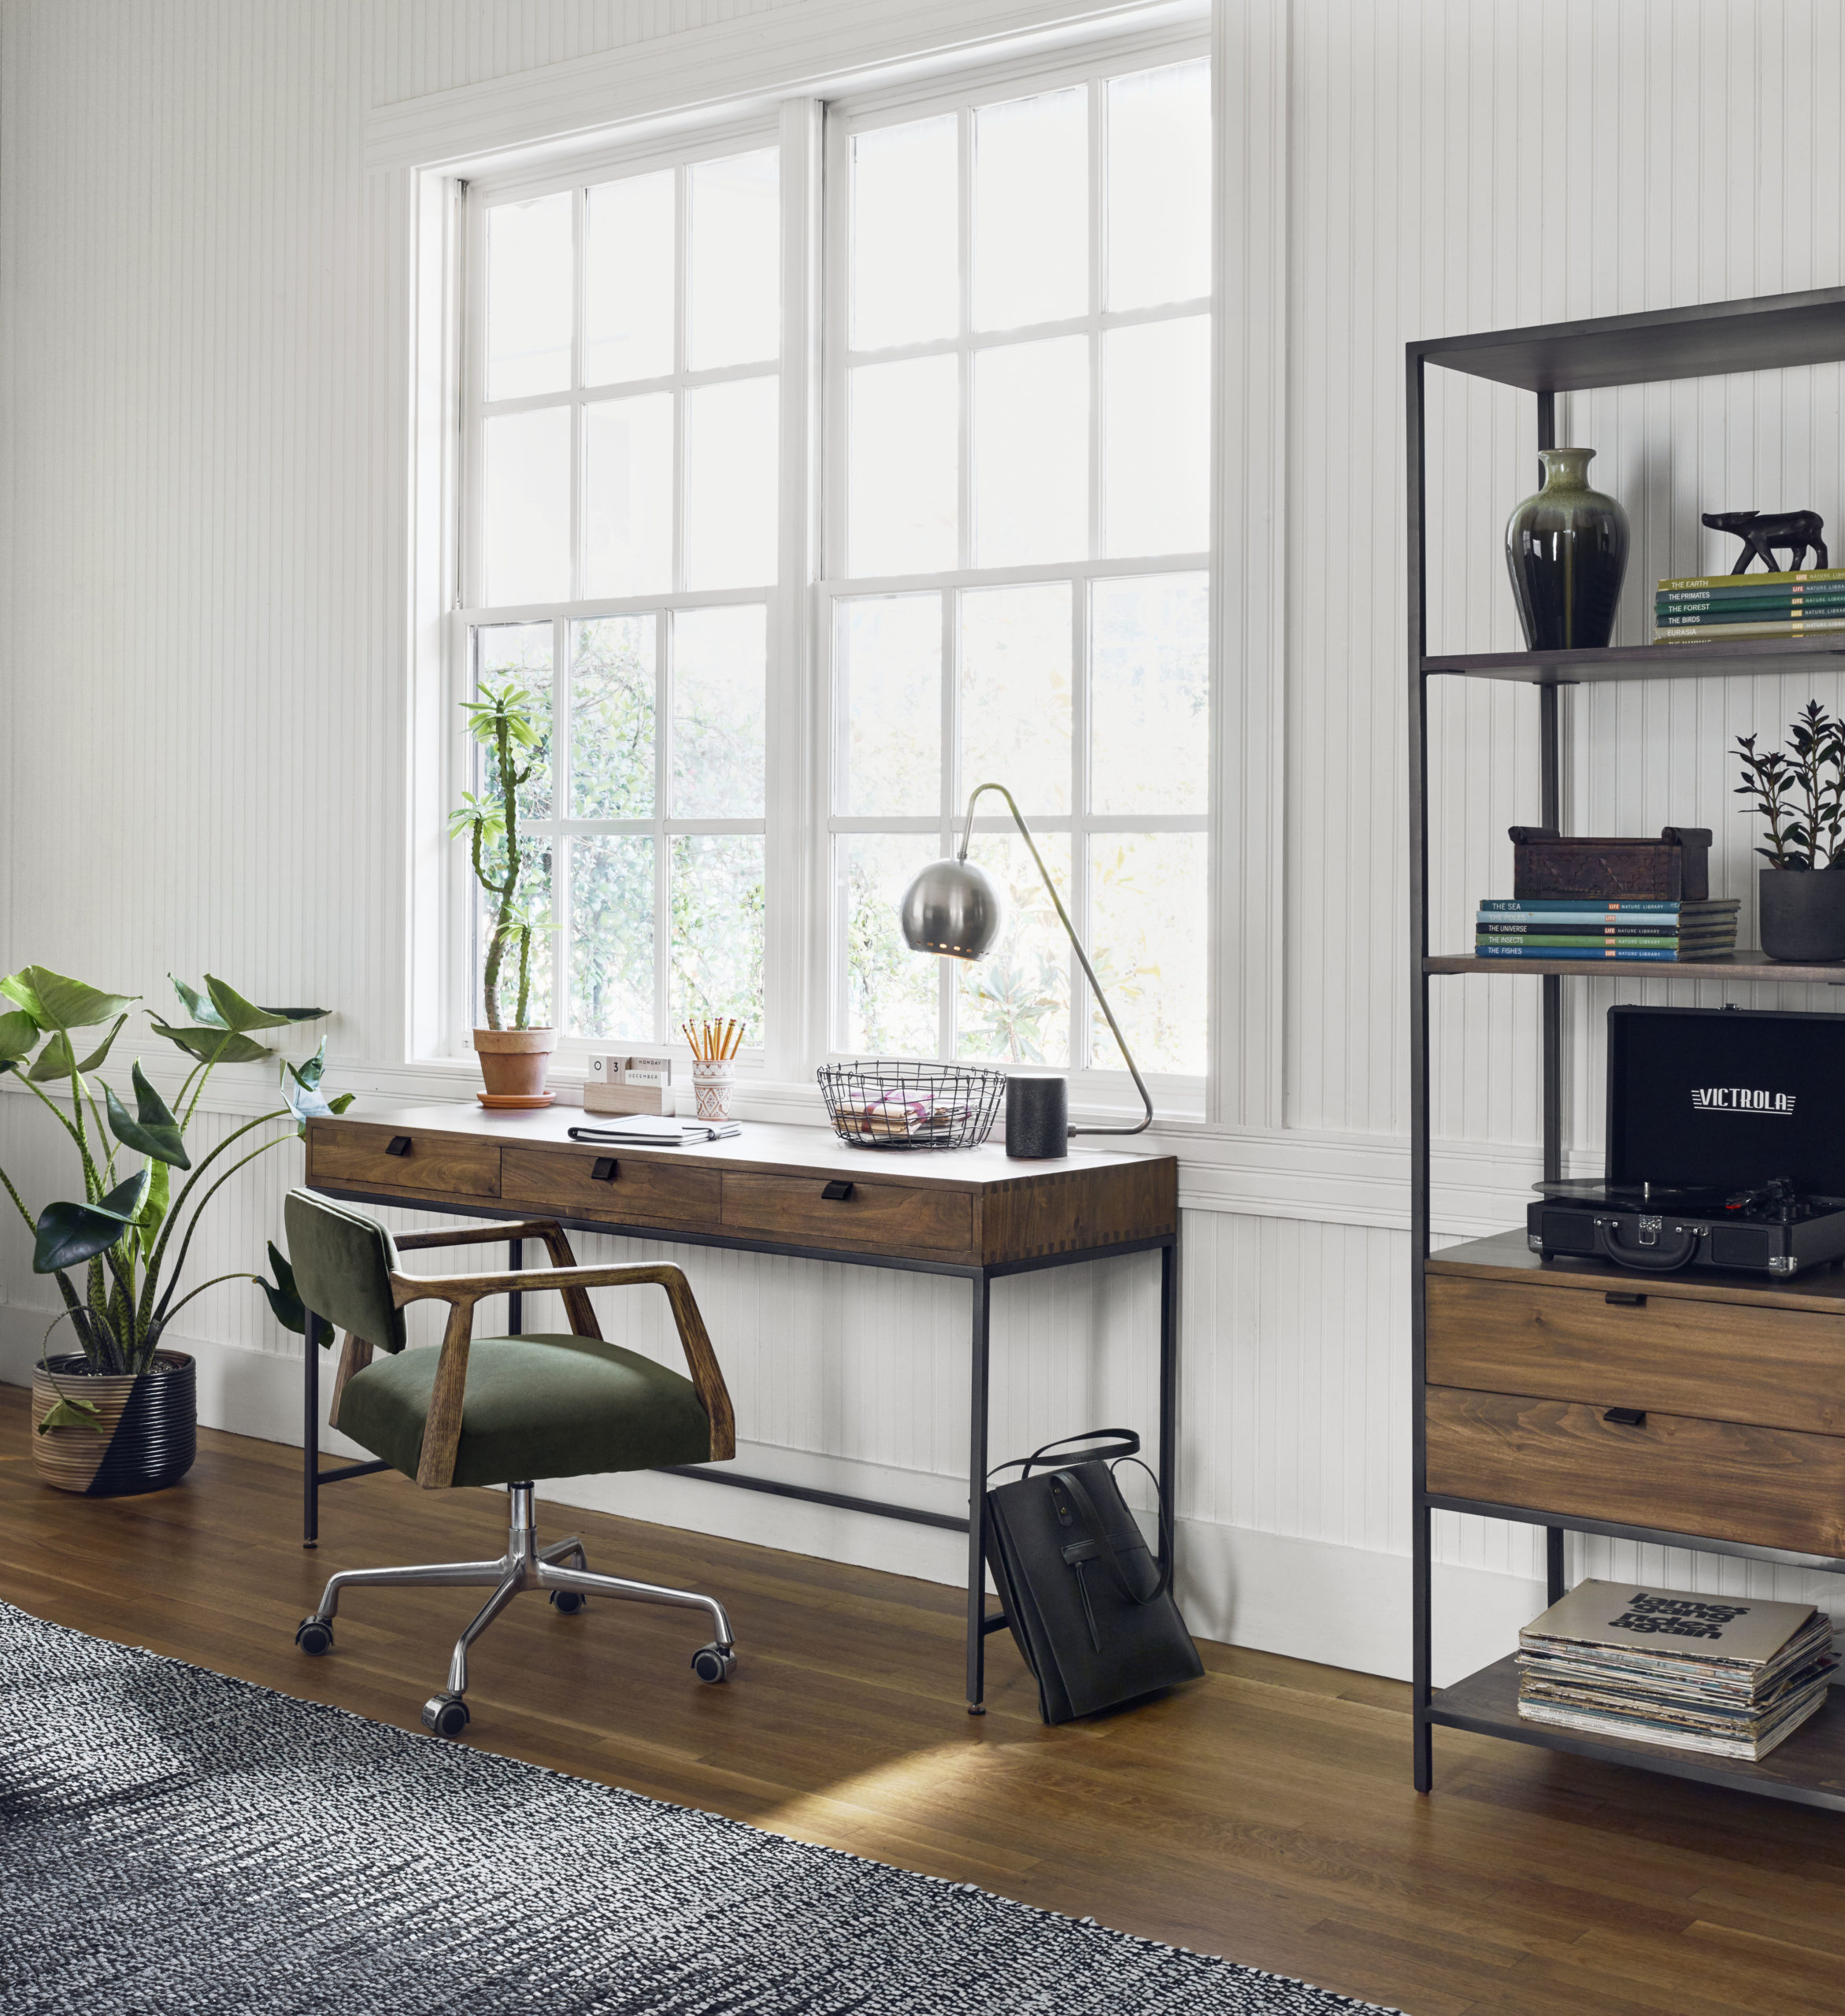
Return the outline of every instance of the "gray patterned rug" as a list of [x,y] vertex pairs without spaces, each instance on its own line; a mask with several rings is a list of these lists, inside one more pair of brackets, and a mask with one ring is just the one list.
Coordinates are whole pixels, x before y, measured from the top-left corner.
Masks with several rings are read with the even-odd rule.
[[1325,2016],[1368,2007],[1306,1985],[643,1797],[397,1729],[45,1622],[0,1603],[0,2007],[9,2016],[265,2016],[338,2010],[344,2016]]

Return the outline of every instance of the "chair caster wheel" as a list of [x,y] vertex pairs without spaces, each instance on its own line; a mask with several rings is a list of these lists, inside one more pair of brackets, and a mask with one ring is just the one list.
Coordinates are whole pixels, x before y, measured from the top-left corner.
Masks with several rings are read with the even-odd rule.
[[694,1654],[691,1662],[693,1671],[702,1682],[714,1685],[726,1682],[735,1664],[735,1654],[730,1649],[712,1644],[702,1647]]
[[333,1632],[332,1622],[312,1614],[301,1622],[295,1634],[295,1644],[307,1655],[318,1657],[328,1652],[333,1645]]
[[432,1697],[424,1704],[420,1717],[424,1725],[439,1737],[458,1738],[470,1721],[469,1710],[460,1696],[443,1693]]
[[558,1589],[550,1592],[550,1602],[557,1610],[564,1614],[573,1614],[582,1610],[587,1602],[586,1597],[579,1592]]

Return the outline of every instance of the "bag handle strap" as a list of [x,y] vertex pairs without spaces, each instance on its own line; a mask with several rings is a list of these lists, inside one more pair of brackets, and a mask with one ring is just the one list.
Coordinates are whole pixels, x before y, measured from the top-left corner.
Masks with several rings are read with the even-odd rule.
[[1142,1443],[1136,1432],[1117,1427],[1088,1431],[1057,1439],[1042,1446],[1028,1458],[1011,1459],[995,1466],[987,1473],[989,1479],[1013,1468],[1021,1469],[1021,1481],[1029,1477],[1035,1466],[1052,1466],[1046,1461],[1052,1451],[1072,1448],[1072,1445],[1097,1445],[1076,1449],[1073,1454],[1056,1458],[1058,1465],[1094,1459],[1123,1460],[1137,1456]]
[[[1147,1607],[1161,1599],[1171,1588],[1172,1570],[1171,1550],[1163,1549],[1165,1556],[1156,1586],[1145,1596],[1136,1594],[1121,1565],[1113,1542],[1110,1539],[1085,1485],[1073,1469],[1062,1472],[1058,1481],[1066,1490],[1089,1536],[1122,1595],[1138,1606]],[[1165,1521],[1162,1506],[1162,1538]]]

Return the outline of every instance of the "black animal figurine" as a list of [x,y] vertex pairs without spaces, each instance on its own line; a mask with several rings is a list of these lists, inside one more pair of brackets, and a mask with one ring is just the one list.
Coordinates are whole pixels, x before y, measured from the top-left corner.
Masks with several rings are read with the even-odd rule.
[[1810,510],[1763,514],[1752,510],[1702,514],[1704,525],[1736,536],[1743,543],[1743,550],[1731,572],[1734,574],[1745,573],[1752,558],[1759,556],[1767,572],[1780,572],[1772,556],[1772,549],[1782,548],[1789,550],[1789,572],[1804,569],[1810,545],[1816,551],[1816,567],[1824,569],[1829,566],[1821,515]]

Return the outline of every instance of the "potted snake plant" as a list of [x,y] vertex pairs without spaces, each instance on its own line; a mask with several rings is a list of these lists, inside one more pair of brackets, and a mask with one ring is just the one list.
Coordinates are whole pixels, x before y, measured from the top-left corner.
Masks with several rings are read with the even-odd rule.
[[[471,736],[483,748],[487,789],[468,794],[450,816],[450,837],[468,839],[472,874],[488,899],[491,917],[482,978],[482,1000],[486,1023],[472,1033],[485,1088],[476,1096],[490,1108],[547,1106],[555,1096],[544,1088],[549,1061],[558,1040],[555,1028],[530,1025],[532,940],[555,927],[533,914],[524,884],[529,863],[520,828],[521,793],[544,758],[546,737],[536,718],[533,695],[509,681],[482,684],[480,699],[462,704]],[[505,1021],[503,995],[509,954],[516,957],[517,989],[510,1025]]]
[[[31,1407],[35,1466],[45,1483],[93,1495],[118,1495],[165,1488],[186,1474],[196,1451],[195,1366],[192,1358],[163,1345],[172,1320],[195,1297],[229,1280],[255,1280],[284,1325],[304,1331],[305,1318],[287,1262],[269,1245],[276,1280],[237,1270],[182,1288],[194,1239],[208,1205],[234,1174],[321,1115],[345,1110],[353,1095],[322,1096],[324,1044],[303,1064],[281,1063],[278,1108],[232,1128],[196,1154],[187,1136],[217,1065],[257,1061],[273,1055],[252,1033],[324,1017],[323,1008],[262,1008],[209,974],[203,993],[175,980],[186,1019],[170,1025],[148,1010],[153,1031],[191,1061],[172,1107],[135,1061],[128,1075],[132,1109],[102,1072],[137,997],[114,995],[35,965],[0,980],[0,1068],[50,1113],[77,1158],[81,1195],[31,1210],[10,1174],[0,1167],[0,1182],[33,1240],[33,1272],[54,1279],[64,1306],[49,1329],[34,1377]],[[51,1335],[68,1321],[80,1350],[51,1354]],[[99,1028],[101,1040],[73,1042],[73,1032]]]

